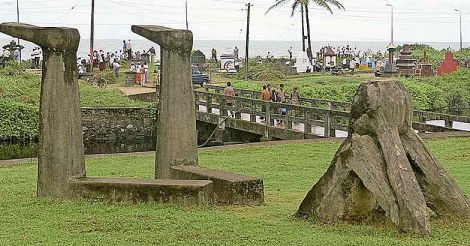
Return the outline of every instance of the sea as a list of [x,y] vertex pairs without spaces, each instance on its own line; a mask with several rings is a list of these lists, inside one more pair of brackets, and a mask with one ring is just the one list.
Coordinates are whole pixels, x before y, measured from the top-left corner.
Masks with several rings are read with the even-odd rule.
[[[301,41],[292,41],[252,40],[249,44],[249,57],[255,57],[257,56],[266,57],[268,52],[276,58],[289,56],[288,49],[292,47],[294,57],[300,55],[302,48]],[[212,48],[216,49],[218,55],[225,54],[229,54],[233,53],[234,48],[238,47],[240,56],[244,56],[245,52],[245,40],[194,40],[193,46],[193,50],[201,50],[209,59]],[[334,47],[341,47],[349,45],[351,47],[361,51],[373,50],[373,52],[384,51],[389,42],[371,41],[312,41],[312,49],[317,52],[320,48],[328,45]],[[94,43],[94,49],[106,52],[113,52],[122,49],[122,40],[114,39],[97,39]],[[152,46],[158,51],[159,47],[153,42],[143,39],[131,40],[134,51],[146,51]],[[455,50],[459,48],[459,42],[419,42],[427,44],[439,50],[449,48]],[[81,39],[77,56],[80,57],[86,57],[89,52],[90,42],[88,39]],[[37,46],[27,41],[19,41],[25,47],[22,51],[22,59],[29,59],[31,56],[32,49]],[[8,44],[12,39],[0,39],[0,46]],[[398,42],[395,44],[400,45],[413,42]],[[470,43],[466,42],[463,47],[470,47]]]

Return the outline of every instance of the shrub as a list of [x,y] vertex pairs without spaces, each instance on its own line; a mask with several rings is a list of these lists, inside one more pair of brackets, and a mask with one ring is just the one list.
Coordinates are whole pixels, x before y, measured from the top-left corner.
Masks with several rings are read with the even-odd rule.
[[[257,64],[253,66],[250,66],[248,71],[247,78],[250,80],[262,81],[269,80],[281,80],[286,78],[286,76],[281,65],[280,65],[273,63],[266,62],[266,63]],[[240,71],[237,76],[239,79],[243,79],[245,77],[245,73],[242,71]]]
[[24,140],[33,139],[37,137],[38,133],[38,109],[37,107],[7,99],[0,99],[0,140],[6,140],[15,139]]
[[447,94],[447,107],[449,112],[454,113],[460,113],[464,111],[470,107],[469,102],[469,94],[459,88],[455,88],[450,90]]

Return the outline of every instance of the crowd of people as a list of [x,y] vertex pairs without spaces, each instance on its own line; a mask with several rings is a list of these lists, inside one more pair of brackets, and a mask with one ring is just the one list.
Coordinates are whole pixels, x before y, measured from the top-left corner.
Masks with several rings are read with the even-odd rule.
[[374,53],[371,48],[365,51],[364,51],[357,49],[357,47],[352,48],[351,46],[348,45],[344,46],[337,46],[339,47],[326,46],[322,47],[317,55],[322,56],[326,53],[328,48],[329,48],[334,52],[337,57],[342,58],[354,58],[356,57],[363,58],[367,57],[382,58],[383,56],[380,50]]
[[128,64],[129,68],[128,72],[134,74],[134,83],[145,87],[149,80],[149,64],[155,62],[156,52],[154,47],[141,51],[133,49],[133,45],[130,40],[123,40],[122,49],[111,52],[106,52],[102,50],[95,50],[91,59],[89,54],[87,58],[78,58],[78,70],[80,75],[91,71],[91,66],[92,66],[102,72],[108,69],[112,70],[115,77],[119,77],[121,67],[123,63]]
[[142,85],[140,86],[145,87],[146,83],[148,83],[149,71],[149,66],[146,61],[141,64],[141,62],[137,62],[135,65],[132,61],[130,68],[130,72],[133,73],[135,73],[135,77],[134,82],[136,84]]
[[[293,87],[293,90],[288,95],[285,89],[284,84],[280,84],[278,89],[273,88],[271,84],[262,85],[262,89],[260,97],[260,101],[270,102],[274,102],[286,104],[298,105],[301,97],[299,91],[297,87]],[[224,90],[224,96],[233,97],[237,96],[231,82],[227,82],[226,86]],[[286,108],[282,106],[278,106],[280,107],[273,109],[281,115],[287,115],[288,112]],[[229,98],[226,101],[226,105],[230,107],[235,103],[235,99]],[[282,125],[285,123],[281,120],[277,120],[277,125]],[[295,110],[291,110],[290,114],[294,117],[296,113]],[[266,113],[266,106],[263,105],[261,111]],[[229,111],[229,115],[234,118],[234,113]],[[265,116],[260,116],[261,121],[265,121]]]
[[17,62],[18,64],[21,60],[21,52],[22,46],[18,45],[17,45],[16,41],[12,40],[8,45],[3,46],[2,52],[0,55],[0,64],[3,68],[8,60],[13,60]]

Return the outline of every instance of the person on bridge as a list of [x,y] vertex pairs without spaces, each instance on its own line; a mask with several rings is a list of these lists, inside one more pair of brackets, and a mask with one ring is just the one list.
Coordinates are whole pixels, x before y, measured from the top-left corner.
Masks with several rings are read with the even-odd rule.
[[[268,88],[268,86],[264,85],[263,84],[263,89],[261,94],[261,98],[259,98],[263,101],[269,102],[271,99],[271,94]],[[266,113],[266,105],[263,104],[262,107],[262,112],[260,113]],[[264,116],[260,116],[260,118],[263,122],[265,118]]]
[[[294,105],[297,105],[299,103],[300,95],[297,87],[294,87],[293,90],[290,95],[290,103]],[[296,116],[296,112],[295,110],[291,110],[292,117],[294,117]],[[295,122],[294,124],[296,124]]]
[[[234,97],[235,95],[235,91],[231,84],[231,82],[227,82],[227,85],[225,89],[224,90],[224,95],[230,97]],[[226,100],[226,104],[228,107],[232,107],[234,105],[235,101],[235,100],[231,98],[227,98]],[[228,115],[232,117],[233,119],[234,115],[234,112],[227,110]]]
[[[285,103],[286,101],[286,96],[284,88],[284,84],[280,84],[280,89],[279,89],[277,94],[278,98],[278,101],[281,103]],[[281,106],[279,109],[279,113],[282,115],[286,115],[287,113],[287,111],[285,107]],[[282,120],[283,119],[279,120],[279,124],[281,124],[281,125],[285,122]]]
[[297,87],[294,87],[293,90],[290,95],[290,100],[291,104],[296,105],[298,104],[300,97],[300,95]]

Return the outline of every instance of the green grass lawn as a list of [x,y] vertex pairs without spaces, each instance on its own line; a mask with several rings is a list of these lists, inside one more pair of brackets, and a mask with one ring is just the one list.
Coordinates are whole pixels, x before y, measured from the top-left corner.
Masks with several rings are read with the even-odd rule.
[[[358,224],[354,225],[342,223],[333,225],[318,224],[311,221],[297,221],[290,217],[295,211],[306,193],[326,170],[340,142],[313,142],[301,144],[288,144],[272,146],[226,149],[203,149],[199,156],[201,165],[264,178],[265,189],[265,205],[256,207],[216,207],[210,209],[151,204],[137,205],[124,204],[114,205],[90,201],[61,202],[56,200],[40,199],[35,198],[36,166],[26,165],[0,169],[0,241],[2,245],[24,244],[61,245],[210,245],[459,245],[464,245],[470,242],[470,223],[437,221],[433,221],[433,237],[423,238],[399,233],[394,227],[387,224],[374,225],[366,224]],[[430,140],[426,142],[436,156],[465,191],[470,195],[470,138]],[[106,176],[152,178],[154,156],[87,158],[87,172],[89,176]]]

